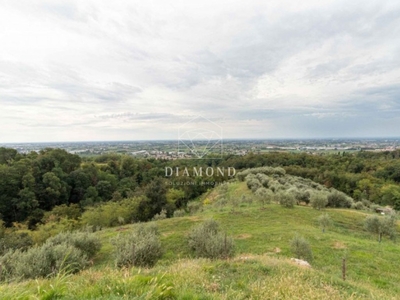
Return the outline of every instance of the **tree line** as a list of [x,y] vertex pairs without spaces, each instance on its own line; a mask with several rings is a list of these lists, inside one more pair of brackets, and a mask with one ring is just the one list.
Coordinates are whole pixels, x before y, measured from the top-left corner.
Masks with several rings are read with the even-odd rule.
[[14,149],[0,148],[0,217],[8,227],[14,222],[26,222],[31,229],[41,222],[46,212],[62,205],[77,205],[81,210],[109,201],[117,202],[135,197],[141,222],[150,219],[165,209],[170,217],[176,209],[184,207],[190,199],[194,199],[215,185],[229,179],[228,174],[221,176],[217,173],[209,177],[172,176],[166,179],[165,172],[166,167],[183,170],[195,167],[215,167],[235,168],[237,172],[244,169],[267,166],[283,168],[287,174],[308,178],[329,188],[332,187],[347,194],[357,201],[367,200],[380,205],[390,205],[400,210],[400,150],[375,153],[362,151],[353,154],[340,152],[334,154],[318,155],[303,153],[275,152],[263,154],[248,154],[244,156],[229,155],[219,159],[185,160],[172,160],[141,159],[119,154],[108,154],[85,159],[61,149],[47,149],[27,154],[20,154]]
[[[174,209],[186,205],[187,201],[198,196],[211,187],[213,183],[225,181],[228,177],[217,175],[205,178],[186,178],[175,175],[165,179],[165,167],[187,167],[194,166],[195,162],[191,161],[172,161],[149,159],[136,159],[128,155],[108,154],[85,160],[78,156],[61,149],[47,149],[27,154],[20,154],[15,149],[0,148],[0,217],[8,227],[14,222],[27,222],[30,228],[34,228],[37,223],[41,222],[45,212],[62,205],[78,204],[81,209],[109,201],[118,201],[129,198],[139,197],[143,199],[139,205],[142,221],[150,219],[167,205],[167,193],[173,198],[173,205],[169,205],[168,213],[172,214]],[[211,160],[196,161],[206,167],[216,164]],[[188,185],[184,182],[195,181]],[[210,184],[201,184],[204,180]]]

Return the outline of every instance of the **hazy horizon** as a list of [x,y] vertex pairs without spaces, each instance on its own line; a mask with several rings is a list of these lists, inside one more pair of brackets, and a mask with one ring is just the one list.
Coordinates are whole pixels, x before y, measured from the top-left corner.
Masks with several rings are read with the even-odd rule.
[[[337,137],[311,138],[307,137],[303,138],[299,137],[300,138],[231,138],[221,139],[225,142],[244,141],[309,141],[336,141],[334,140],[343,141],[365,141],[372,140],[370,141],[389,140],[400,140],[400,136],[398,137]],[[29,144],[45,144],[80,143],[120,143],[143,142],[178,142],[178,139],[144,139],[142,140],[92,140],[70,141],[59,141],[51,142],[47,141],[27,142],[0,142],[0,145],[6,145]],[[205,142],[208,140],[195,140],[201,142]]]

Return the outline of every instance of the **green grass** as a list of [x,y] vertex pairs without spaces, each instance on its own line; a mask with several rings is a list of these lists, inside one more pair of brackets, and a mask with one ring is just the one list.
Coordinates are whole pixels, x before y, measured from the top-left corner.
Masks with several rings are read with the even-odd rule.
[[[243,203],[233,211],[229,203],[223,208],[213,205],[219,195],[220,189],[216,189],[204,196],[212,202],[196,215],[157,221],[164,250],[164,256],[153,269],[136,269],[118,270],[114,267],[111,239],[119,234],[124,235],[137,225],[127,225],[122,227],[106,229],[95,233],[102,239],[103,247],[95,259],[93,267],[75,275],[42,280],[0,285],[0,299],[202,299],[396,299],[400,293],[400,277],[399,244],[385,239],[379,244],[376,237],[364,231],[363,224],[367,212],[342,209],[329,209],[319,211],[303,206],[296,206],[291,210],[275,204],[266,205],[263,210],[255,200],[251,205]],[[208,218],[213,218],[221,222],[221,227],[234,237],[236,248],[236,257],[229,261],[194,259],[187,246],[186,237],[191,227]],[[311,269],[306,269],[293,264],[290,260],[290,240],[297,234],[304,236],[310,243],[314,257]],[[226,197],[253,196],[244,183],[235,182],[229,185]],[[324,233],[318,225],[317,218],[323,213],[328,213],[335,224]],[[342,260],[345,256],[347,263],[347,281],[342,281]]]
[[346,282],[319,271],[300,267],[295,265],[286,259],[264,255],[251,255],[247,256],[239,256],[232,260],[226,261],[213,261],[202,259],[180,259],[167,266],[159,265],[152,269],[140,269],[118,270],[106,267],[101,270],[90,269],[73,276],[67,276],[49,280],[44,279],[3,286],[0,290],[2,299],[118,299],[288,299],[390,299],[388,295],[377,290],[371,290],[367,287],[351,282]]

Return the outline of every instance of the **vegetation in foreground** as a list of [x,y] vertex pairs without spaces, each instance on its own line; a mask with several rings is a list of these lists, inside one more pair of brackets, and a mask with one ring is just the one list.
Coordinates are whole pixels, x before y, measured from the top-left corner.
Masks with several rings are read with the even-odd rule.
[[[274,202],[262,205],[244,182],[233,182],[212,190],[198,201],[193,215],[155,221],[158,226],[163,255],[153,268],[133,267],[118,269],[116,265],[113,242],[116,237],[127,237],[141,225],[134,224],[105,229],[94,233],[101,241],[102,247],[94,259],[92,267],[77,274],[58,272],[54,278],[7,283],[0,286],[0,292],[2,299],[181,299],[395,299],[400,292],[398,284],[400,280],[397,244],[389,239],[378,242],[376,234],[365,231],[365,220],[372,212],[343,209],[325,209],[321,211],[307,206],[299,206],[289,209]],[[188,239],[191,230],[212,217],[234,239],[236,255],[230,259],[215,259],[193,258],[197,255],[189,248]],[[288,259],[295,256],[292,243],[297,234],[305,239],[312,253],[311,270],[296,265]],[[320,214],[329,214],[331,221],[325,232],[321,232]],[[342,258],[346,258],[347,264],[346,282],[342,280]],[[233,210],[232,202],[237,204]]]
[[320,271],[300,267],[285,259],[268,255],[243,255],[230,260],[180,259],[169,265],[160,265],[151,269],[141,269],[135,268],[119,270],[107,267],[100,270],[92,269],[83,272],[78,275],[69,275],[61,274],[53,280],[44,279],[1,287],[2,299],[128,299],[219,299],[364,299],[374,294],[377,299],[390,299],[386,294],[376,290],[371,291],[368,286],[358,285],[351,282],[345,282],[338,278],[334,278]]

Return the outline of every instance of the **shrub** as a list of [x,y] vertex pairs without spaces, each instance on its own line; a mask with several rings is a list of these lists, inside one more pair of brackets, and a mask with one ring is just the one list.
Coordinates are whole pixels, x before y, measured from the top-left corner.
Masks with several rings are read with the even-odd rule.
[[328,196],[327,198],[328,202],[327,206],[331,207],[344,208],[350,208],[353,203],[353,199],[348,196],[345,194],[336,190],[333,190]]
[[299,191],[298,200],[303,202],[308,205],[310,202],[311,192],[308,190],[301,190]]
[[283,187],[280,183],[276,181],[272,181],[271,183],[270,181],[269,188],[272,192],[276,193],[282,189],[283,189]]
[[189,234],[188,243],[191,250],[195,252],[196,256],[208,258],[213,259],[233,257],[234,253],[234,243],[232,238],[227,236],[226,233],[222,232],[218,223],[214,220],[206,220],[201,224],[193,228]]
[[365,208],[362,202],[360,201],[357,202],[352,204],[351,208],[354,209],[358,210],[362,210],[365,209]]
[[286,177],[281,177],[276,180],[282,185],[288,184],[289,186],[288,178]]
[[268,185],[271,178],[268,176],[264,174],[260,173],[259,172],[256,176],[259,181],[262,185],[263,187],[268,188]]
[[252,190],[253,193],[258,189],[262,187],[262,185],[261,183],[255,175],[251,174],[246,177],[246,183],[248,188]]
[[155,215],[154,214],[153,220],[155,221],[159,220],[163,220],[167,218],[167,211],[164,209],[162,209],[161,212]]
[[361,201],[365,208],[369,208],[372,204],[369,200],[364,199]]
[[332,225],[332,221],[329,215],[327,214],[323,214],[318,217],[318,221],[321,227],[322,227],[322,231],[325,232],[325,229],[331,226]]
[[268,175],[283,176],[287,173],[286,172],[283,168],[279,167],[275,168],[266,166],[262,167],[249,169],[247,169],[238,173],[236,175],[239,181],[244,181],[249,174],[253,174],[252,175],[260,173],[263,174]]
[[1,265],[0,272],[0,281],[6,281],[13,279],[13,276],[15,276],[15,265],[14,261],[17,261],[14,257],[16,252],[22,253],[21,251],[17,250],[10,250],[4,254],[0,256],[0,267]]
[[55,221],[48,220],[48,222],[44,224],[38,224],[36,230],[31,232],[31,235],[35,244],[42,244],[49,238],[58,234],[62,232],[71,231],[80,228],[81,224],[79,220],[70,219],[62,217]]
[[263,208],[265,204],[267,204],[271,203],[271,198],[272,200],[273,195],[272,191],[267,189],[263,187],[260,188],[256,190],[255,195]]
[[88,258],[92,258],[100,250],[101,246],[100,240],[92,234],[87,232],[64,232],[66,233],[61,233],[55,236],[48,239],[46,244],[53,246],[64,244],[72,246],[78,249],[84,253]]
[[292,193],[282,192],[277,195],[277,196],[279,200],[280,205],[281,205],[287,208],[293,208],[296,203],[296,200]]
[[288,193],[293,195],[295,199],[297,204],[299,204],[301,196],[301,191],[300,193],[299,189],[294,186],[290,185],[292,184],[286,184],[288,185],[287,192]]
[[109,227],[121,225],[120,224],[121,217],[125,222],[133,222],[138,220],[139,216],[139,205],[143,199],[139,197],[134,197],[136,198],[125,199],[118,202],[108,202],[98,206],[94,207],[89,207],[82,215],[82,223],[88,225],[104,227]]
[[309,262],[313,260],[313,257],[311,248],[308,241],[304,238],[300,236],[295,236],[291,241],[290,243],[291,249],[296,258],[305,260]]
[[367,216],[364,222],[364,226],[366,230],[370,232],[378,235],[378,241],[381,242],[382,238],[384,235],[388,236],[392,239],[394,239],[396,235],[396,231],[397,221],[396,215],[393,213],[389,215],[384,217],[378,216],[377,215]]
[[205,198],[207,199],[204,199],[202,203],[203,203],[204,206],[210,205],[212,203],[210,199],[209,198]]
[[314,193],[311,195],[310,202],[311,206],[315,209],[319,209],[318,210],[325,208],[328,203],[327,197],[323,194],[320,192],[316,193]]
[[185,216],[185,211],[183,210],[176,210],[175,212],[174,210],[173,216],[174,218],[181,217]]
[[394,240],[396,237],[397,220],[397,216],[395,212],[392,212],[392,213],[384,217],[382,221],[383,234],[387,235],[388,236],[392,239]]
[[247,170],[243,170],[245,171],[238,172],[236,176],[238,180],[243,182],[245,179],[245,178],[249,173],[249,171]]
[[62,218],[75,219],[75,220],[79,219],[80,216],[81,218],[81,210],[78,204],[71,204],[68,206],[65,204],[61,204],[63,205],[56,206],[50,211],[44,213],[44,221],[46,221],[52,217],[50,216],[53,216],[58,219]]
[[67,270],[73,273],[77,272],[85,267],[88,263],[87,257],[83,253],[82,251],[70,245],[66,244],[53,245],[45,244],[43,246],[32,248],[21,255],[17,255],[15,263],[15,273],[17,277],[21,277],[26,279],[50,276],[54,276],[63,270]]
[[10,251],[0,258],[0,263],[2,266],[0,276],[2,280],[23,279],[31,279],[56,275],[60,272],[69,272],[74,273],[80,271],[89,264],[88,258],[84,252],[77,248],[69,244],[65,243],[54,245],[50,243],[46,243],[39,247],[33,247],[24,252],[20,250]]
[[146,267],[150,267],[155,265],[162,255],[162,248],[158,237],[157,226],[153,224],[147,225],[140,224],[135,230],[126,236],[119,236],[115,239],[113,241],[115,248],[114,254],[115,258],[115,262],[118,267],[128,267],[133,266]]
[[9,250],[15,250],[19,249],[23,251],[27,250],[27,249],[33,245],[33,241],[31,237],[28,233],[24,232],[20,233],[14,232],[10,232],[12,233],[8,233],[4,234],[3,238],[0,238],[0,256]]
[[145,223],[139,224],[133,232],[140,236],[153,235],[157,236],[158,238],[159,232],[157,223],[153,222],[149,222]]

